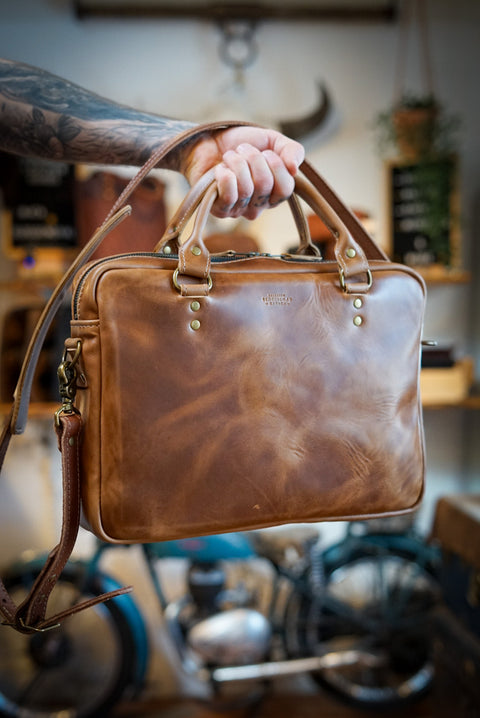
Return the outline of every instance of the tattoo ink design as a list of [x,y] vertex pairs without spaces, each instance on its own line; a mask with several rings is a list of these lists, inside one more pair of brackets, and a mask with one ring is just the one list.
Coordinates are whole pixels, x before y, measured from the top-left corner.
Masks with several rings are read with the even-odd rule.
[[251,196],[240,200],[239,200],[237,204],[240,209],[245,209],[249,204],[252,198]]
[[268,202],[269,198],[270,195],[261,195],[260,197],[259,195],[254,204],[255,207],[261,207],[265,206]]
[[14,153],[68,161],[92,162],[115,164],[143,164],[155,149],[167,140],[193,124],[139,111],[107,100],[74,84],[36,68],[0,59],[0,148]]
[[224,214],[229,214],[233,208],[235,206],[233,205],[223,205],[220,209],[219,211]]

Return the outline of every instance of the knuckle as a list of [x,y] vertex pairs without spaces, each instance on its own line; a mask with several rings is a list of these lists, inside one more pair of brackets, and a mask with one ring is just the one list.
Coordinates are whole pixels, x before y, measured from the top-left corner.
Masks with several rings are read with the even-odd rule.
[[238,178],[238,200],[250,200],[256,188],[255,184],[252,178],[248,177],[249,178]]

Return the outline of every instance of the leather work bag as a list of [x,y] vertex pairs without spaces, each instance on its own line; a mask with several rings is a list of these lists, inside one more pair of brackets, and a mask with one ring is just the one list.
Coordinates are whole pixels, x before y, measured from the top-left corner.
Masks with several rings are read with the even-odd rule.
[[[392,263],[309,163],[303,163],[290,206],[299,234],[298,253],[277,256],[228,252],[210,255],[203,241],[205,226],[217,189],[209,173],[189,192],[155,249],[100,259],[81,267],[105,235],[130,213],[124,200],[162,156],[196,130],[185,134],[152,157],[132,181],[56,291],[33,338],[2,444],[5,452],[9,436],[23,429],[28,406],[28,387],[44,333],[73,277],[71,332],[59,371],[63,404],[55,419],[64,469],[64,520],[61,538],[26,604],[16,608],[0,585],[1,607],[7,623],[25,632],[48,628],[85,605],[73,607],[60,616],[45,618],[46,600],[72,549],[77,534],[81,504],[84,525],[104,541],[125,543],[158,541],[299,522],[388,516],[412,511],[422,498],[424,475],[424,447],[419,381],[425,282],[410,267]],[[322,260],[310,238],[301,198],[331,230],[334,259]],[[87,605],[111,596],[96,597]]]

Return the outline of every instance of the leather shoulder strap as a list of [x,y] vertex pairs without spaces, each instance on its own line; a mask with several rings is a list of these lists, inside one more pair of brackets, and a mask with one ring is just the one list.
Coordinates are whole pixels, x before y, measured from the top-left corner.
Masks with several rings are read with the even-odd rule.
[[306,159],[301,165],[300,169],[305,176],[320,193],[323,197],[338,215],[352,235],[365,252],[366,256],[372,259],[377,259],[388,260],[387,256],[372,239],[356,216],[350,211],[328,183],[324,180],[316,170]]

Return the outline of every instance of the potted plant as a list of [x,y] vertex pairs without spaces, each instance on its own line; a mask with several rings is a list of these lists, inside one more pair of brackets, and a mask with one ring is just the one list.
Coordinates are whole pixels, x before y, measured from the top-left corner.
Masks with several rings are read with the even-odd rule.
[[415,161],[434,156],[449,154],[454,151],[456,135],[458,128],[458,118],[447,114],[442,106],[434,95],[422,95],[404,94],[391,108],[379,113],[375,119],[374,127],[377,131],[379,147],[381,154],[385,154],[392,149],[402,158]]

